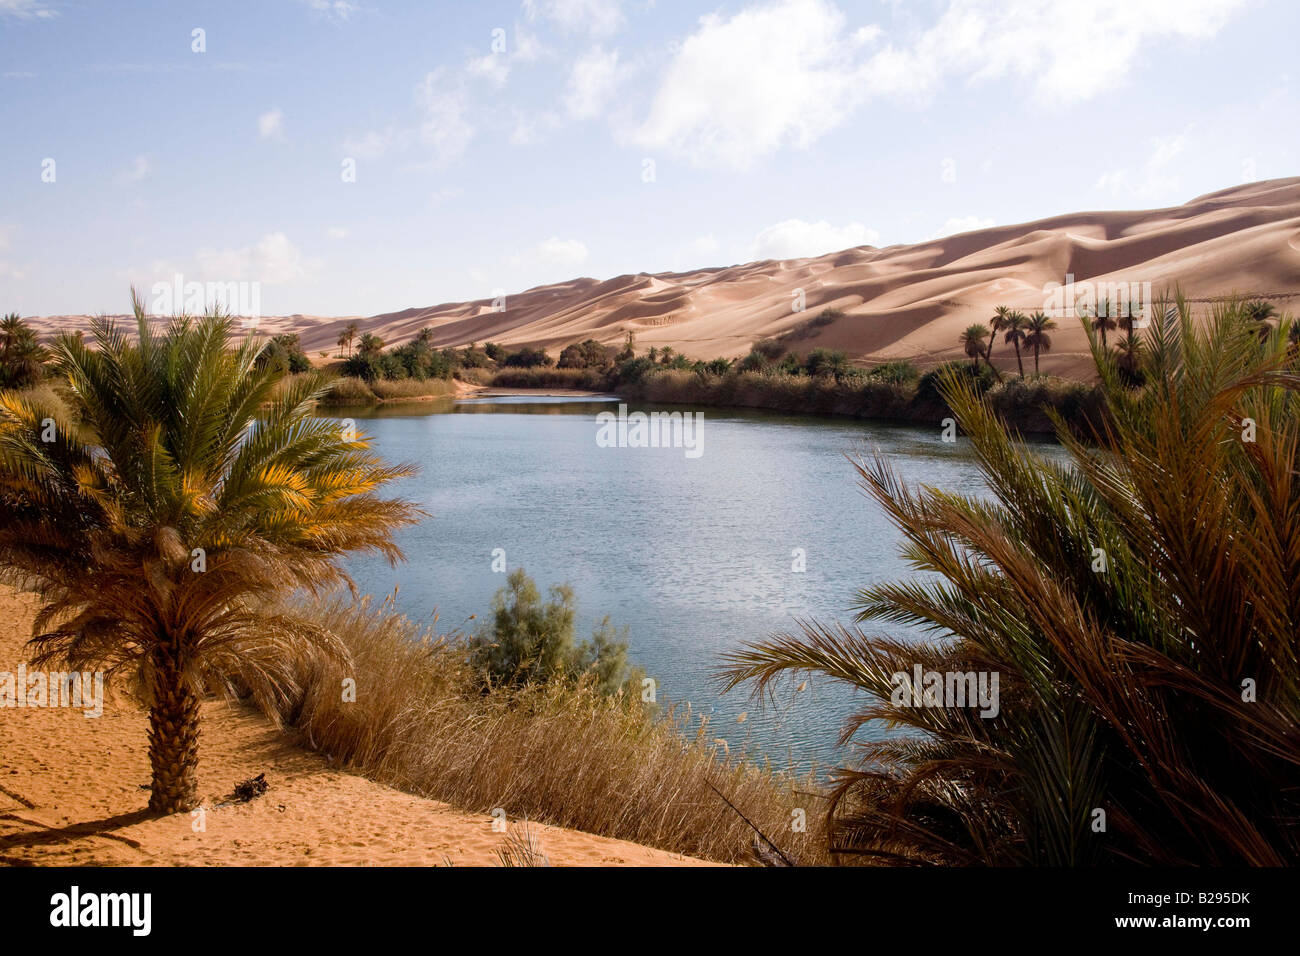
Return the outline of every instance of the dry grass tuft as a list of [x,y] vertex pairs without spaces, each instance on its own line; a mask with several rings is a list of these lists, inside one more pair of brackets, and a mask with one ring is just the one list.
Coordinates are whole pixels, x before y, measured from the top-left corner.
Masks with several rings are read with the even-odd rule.
[[[373,779],[416,794],[484,813],[502,807],[511,820],[534,820],[723,862],[752,863],[753,830],[710,788],[714,786],[789,856],[804,864],[825,863],[824,801],[811,781],[793,779],[721,751],[710,738],[707,722],[697,720],[694,735],[689,707],[651,716],[632,695],[607,696],[584,684],[548,683],[484,692],[460,644],[439,637],[367,598],[356,605],[341,601],[311,613],[346,645],[353,661],[349,667],[316,659],[299,664],[300,697],[286,703],[263,705],[285,724],[298,730],[310,747]],[[791,832],[795,809],[805,810],[808,832]],[[355,678],[355,703],[346,702],[340,690],[346,677]]]

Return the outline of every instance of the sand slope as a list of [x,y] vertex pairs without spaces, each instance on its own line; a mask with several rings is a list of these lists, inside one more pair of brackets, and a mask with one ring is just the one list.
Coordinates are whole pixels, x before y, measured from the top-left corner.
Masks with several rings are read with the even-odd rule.
[[[0,865],[499,865],[495,851],[506,837],[492,830],[490,816],[458,811],[445,804],[412,796],[329,767],[323,758],[292,745],[259,714],[244,705],[206,704],[201,749],[200,792],[205,795],[204,832],[195,832],[196,818],[183,814],[159,819],[146,816],[148,772],[145,713],[118,697],[98,719],[87,719],[81,710],[0,708]],[[699,865],[699,861],[621,841],[554,827],[535,827],[537,839],[553,865]],[[35,600],[0,587],[0,671],[13,672],[25,658]],[[234,784],[265,771],[271,789],[249,803],[230,802]]]
[[[505,311],[495,311],[490,300],[445,304],[356,319],[361,327],[396,345],[430,325],[440,346],[489,341],[557,348],[590,337],[614,346],[633,330],[640,348],[669,346],[694,358],[743,355],[753,340],[796,330],[824,307],[842,308],[847,317],[796,343],[798,350],[819,346],[846,349],[852,356],[874,361],[898,357],[928,362],[962,357],[957,335],[971,322],[987,320],[997,304],[1031,311],[1044,306],[1043,286],[1073,272],[1076,282],[1151,282],[1155,295],[1177,284],[1190,296],[1300,292],[1300,177],[1255,183],[1223,190],[1168,209],[1079,213],[971,232],[915,245],[854,248],[816,258],[758,262],[678,273],[624,275],[603,281],[580,278],[507,296]],[[262,319],[263,330],[297,332],[311,357],[335,349],[339,330],[352,319],[295,315]],[[1092,370],[1082,329],[1071,319],[1061,321],[1043,370],[1074,375]],[[82,324],[85,317],[55,316],[38,321],[45,330]],[[993,355],[1005,367],[1015,366],[1010,348],[999,343]],[[790,307],[797,290],[804,290],[806,311],[795,315]],[[1297,298],[1277,299],[1278,309],[1296,311]]]

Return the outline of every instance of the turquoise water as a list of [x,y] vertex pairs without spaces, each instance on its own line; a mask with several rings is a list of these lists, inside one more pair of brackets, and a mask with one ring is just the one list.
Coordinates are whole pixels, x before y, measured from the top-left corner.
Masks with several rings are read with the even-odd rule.
[[[400,584],[397,605],[405,615],[428,622],[436,611],[439,631],[474,628],[470,615],[485,616],[506,575],[492,571],[493,549],[504,549],[508,570],[523,566],[541,588],[567,582],[576,590],[580,639],[604,615],[628,629],[631,659],[657,681],[660,701],[691,702],[695,722],[707,715],[710,736],[782,766],[826,767],[852,758],[836,744],[837,729],[862,699],[830,682],[812,682],[802,693],[790,688],[763,707],[740,688],[720,696],[714,677],[721,653],[745,642],[796,629],[796,618],[849,622],[855,589],[916,574],[897,555],[899,536],[879,507],[861,492],[847,456],[880,447],[907,480],[972,494],[987,493],[965,442],[943,443],[939,428],[894,427],[877,423],[704,409],[703,454],[689,459],[682,448],[598,447],[597,413],[617,409],[616,402],[505,397],[347,412],[387,460],[416,462],[420,474],[399,489],[433,516],[398,536],[408,561],[394,569],[378,559],[357,559],[347,565],[363,591],[383,595]],[[806,553],[806,571],[793,571],[795,548]]]

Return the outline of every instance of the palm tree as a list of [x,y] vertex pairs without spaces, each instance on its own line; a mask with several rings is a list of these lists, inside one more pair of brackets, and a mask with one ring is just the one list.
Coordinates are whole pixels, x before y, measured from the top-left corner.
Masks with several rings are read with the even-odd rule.
[[1007,305],[997,306],[990,323],[991,333],[985,355],[986,362],[992,367],[991,358],[991,351],[999,333],[1004,332],[1008,326],[1012,310]]
[[39,344],[34,330],[15,313],[10,313],[0,320],[0,387],[17,388],[28,388],[38,383],[45,374],[44,364],[47,358],[47,350]]
[[972,368],[978,368],[979,360],[985,356],[985,345],[990,333],[989,327],[982,323],[975,323],[968,326],[961,334],[960,339],[963,344],[965,355],[972,360]]
[[1131,300],[1126,302],[1116,320],[1118,328],[1127,334],[1133,332],[1135,322],[1141,318],[1142,312],[1140,307],[1137,302]]
[[1113,316],[1113,310],[1108,299],[1102,298],[1091,312],[1091,320],[1090,325],[1092,329],[1100,333],[1103,351],[1107,348],[1107,333],[1116,329],[1118,324]]
[[427,326],[420,329],[414,340],[416,344],[425,348],[432,348],[434,334],[434,330]]
[[1005,331],[1004,342],[1014,345],[1020,378],[1024,377],[1021,346],[1025,340],[1028,320],[1024,313],[1018,310],[1009,313],[1004,324]]
[[[70,385],[72,413],[0,392],[0,579],[35,591],[43,602],[33,628],[34,663],[127,676],[148,704],[151,810],[169,814],[196,806],[200,702],[205,691],[237,680],[268,699],[293,694],[293,664],[299,655],[322,653],[346,660],[346,651],[329,633],[269,603],[291,589],[315,593],[349,580],[336,561],[348,551],[371,551],[396,561],[402,557],[390,534],[420,516],[409,503],[376,496],[386,483],[414,473],[410,466],[388,466],[370,452],[368,440],[341,433],[336,422],[312,416],[316,400],[327,390],[319,377],[306,374],[284,384],[275,363],[256,364],[262,344],[248,337],[235,345],[229,316],[175,317],[161,334],[151,326],[134,290],[135,340],[110,319],[93,319],[94,349],[65,334],[54,347],[56,367]],[[43,441],[46,418],[56,421],[54,441]]]
[[363,356],[378,356],[382,351],[384,347],[384,341],[381,337],[369,332],[365,332],[361,337],[358,346],[359,354]]
[[336,343],[339,349],[339,355],[342,356],[344,347],[349,345],[349,337],[345,330],[344,332],[340,332]]
[[1266,339],[1273,331],[1268,322],[1277,315],[1276,308],[1269,302],[1262,300],[1253,300],[1245,303],[1242,309],[1243,315],[1246,320],[1253,324],[1260,339]]
[[1142,364],[1142,341],[1131,327],[1126,336],[1117,342],[1116,353],[1116,363],[1122,379],[1129,385],[1139,385],[1142,380],[1141,368]]
[[[1300,659],[1297,655],[1300,496],[1300,375],[1283,370],[1286,349],[1276,336],[1262,348],[1234,307],[1219,307],[1205,324],[1180,299],[1144,334],[1146,388],[1126,389],[1096,337],[1091,342],[1107,414],[1099,448],[1058,430],[1070,464],[1051,462],[1026,449],[963,375],[947,372],[942,390],[996,495],[962,494],[905,484],[884,452],[857,463],[863,486],[902,531],[908,560],[935,579],[870,585],[859,591],[857,622],[917,625],[935,639],[867,634],[858,627],[813,623],[730,654],[726,683],[751,682],[756,696],[815,672],[865,691],[870,702],[846,722],[845,736],[879,719],[909,731],[865,743],[860,764],[839,770],[829,812],[832,851],[852,858],[918,864],[1293,865],[1300,861],[1300,792],[1294,785],[1300,758]],[[947,674],[1000,682],[996,707],[966,706]],[[920,700],[909,684],[916,667],[923,669]],[[931,697],[930,675],[938,675],[943,689]],[[1243,441],[1246,419],[1260,426]]]
[[355,337],[357,336],[359,329],[357,322],[349,322],[344,331],[347,343],[349,357],[352,353],[352,344]]
[[1056,323],[1040,310],[1035,312],[1027,321],[1027,330],[1024,340],[1025,345],[1033,349],[1035,376],[1039,375],[1039,357],[1040,351],[1049,351],[1051,347],[1051,340],[1049,330],[1056,328]]

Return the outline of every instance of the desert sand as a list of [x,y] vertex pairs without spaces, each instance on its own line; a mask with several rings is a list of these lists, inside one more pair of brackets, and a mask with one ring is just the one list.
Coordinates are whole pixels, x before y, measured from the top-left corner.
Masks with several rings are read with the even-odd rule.
[[[754,339],[797,331],[824,307],[844,310],[845,317],[793,343],[797,351],[820,345],[843,350],[866,363],[902,357],[923,365],[963,357],[958,335],[970,322],[987,321],[998,304],[1031,311],[1044,307],[1044,286],[1073,274],[1076,282],[1150,282],[1155,296],[1176,285],[1194,299],[1230,295],[1287,294],[1273,301],[1280,311],[1296,312],[1300,291],[1300,177],[1247,184],[1212,193],[1167,209],[1078,213],[970,232],[919,244],[854,248],[814,258],[764,261],[678,273],[624,275],[609,279],[579,278],[508,295],[502,312],[488,299],[415,308],[367,317],[278,316],[260,320],[263,332],[297,332],[309,356],[336,352],[339,332],[350,320],[393,345],[403,343],[425,326],[433,327],[437,346],[490,342],[557,349],[590,337],[612,346],[634,332],[639,350],[668,346],[693,358],[742,356]],[[1085,376],[1093,369],[1080,324],[1071,318],[1060,320],[1051,351],[1041,358],[1044,373]],[[84,326],[86,316],[48,316],[33,322],[43,332]],[[1000,343],[994,351],[994,364],[1014,368],[1011,350]],[[797,290],[803,290],[805,309],[797,314],[790,309]]]
[[[412,796],[329,766],[325,758],[296,746],[256,711],[242,704],[213,701],[204,705],[199,792],[204,795],[202,820],[186,813],[157,819],[145,813],[149,775],[145,713],[128,698],[111,696],[101,717],[88,719],[80,708],[0,708],[0,865],[500,865],[496,852],[507,836],[493,831],[491,817]],[[697,860],[617,840],[554,827],[533,826],[534,837],[553,865],[634,866],[707,865]],[[34,597],[0,586],[0,671],[15,672],[26,652],[35,602]],[[239,802],[231,793],[237,783],[264,772],[270,790],[249,802]]]

